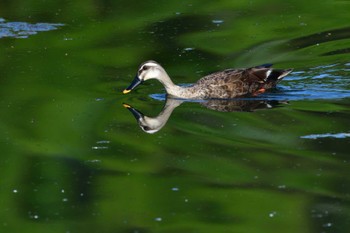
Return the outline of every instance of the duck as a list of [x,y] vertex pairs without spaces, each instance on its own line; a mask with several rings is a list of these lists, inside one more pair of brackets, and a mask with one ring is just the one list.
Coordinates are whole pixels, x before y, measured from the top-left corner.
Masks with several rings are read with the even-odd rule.
[[263,93],[267,90],[273,88],[286,76],[294,69],[273,69],[271,64],[266,64],[249,68],[229,69],[212,73],[203,77],[191,86],[180,86],[173,83],[173,82],[163,67],[155,61],[150,60],[141,64],[135,77],[129,86],[123,90],[123,94],[127,94],[133,90],[143,82],[151,79],[155,79],[162,83],[167,93],[170,98],[189,99],[195,99],[199,100],[204,99],[231,99],[239,97],[252,96],[256,96]]

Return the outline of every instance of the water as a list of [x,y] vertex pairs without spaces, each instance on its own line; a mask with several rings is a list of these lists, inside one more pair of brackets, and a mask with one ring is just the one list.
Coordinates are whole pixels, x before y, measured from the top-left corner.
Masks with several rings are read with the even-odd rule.
[[[63,6],[60,2],[14,1],[3,3],[0,10],[0,130],[1,159],[0,164],[0,232],[251,232],[346,232],[350,227],[349,181],[350,83],[348,3],[344,1],[309,2],[243,1],[189,1],[145,2],[103,1],[85,2],[77,0]],[[223,69],[273,63],[276,68],[294,68],[293,72],[281,82],[278,89],[255,98],[218,101],[198,101],[166,100],[162,86],[155,81],[146,82],[127,96],[121,93],[133,78],[140,63],[151,58],[162,64],[175,82],[183,85],[190,83],[211,72]]]
[[17,38],[27,38],[31,35],[35,35],[39,32],[49,31],[59,29],[57,28],[61,27],[65,25],[57,23],[56,24],[44,23],[40,23],[32,24],[24,22],[6,22],[6,20],[2,18],[0,18],[0,38],[6,37]]

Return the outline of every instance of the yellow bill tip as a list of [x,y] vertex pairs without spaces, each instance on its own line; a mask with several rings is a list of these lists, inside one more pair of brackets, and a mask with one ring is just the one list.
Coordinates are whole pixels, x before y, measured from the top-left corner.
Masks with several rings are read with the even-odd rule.
[[131,106],[127,104],[123,103],[123,107],[127,108],[131,108]]
[[126,94],[132,91],[130,90],[125,89],[124,91],[123,89],[123,94]]

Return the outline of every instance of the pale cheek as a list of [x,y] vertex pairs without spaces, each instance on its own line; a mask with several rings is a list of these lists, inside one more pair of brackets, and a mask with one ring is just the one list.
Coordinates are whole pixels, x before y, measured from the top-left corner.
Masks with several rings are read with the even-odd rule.
[[145,75],[144,80],[147,80],[157,78],[159,76],[159,72],[157,71],[152,71],[150,72],[149,72]]

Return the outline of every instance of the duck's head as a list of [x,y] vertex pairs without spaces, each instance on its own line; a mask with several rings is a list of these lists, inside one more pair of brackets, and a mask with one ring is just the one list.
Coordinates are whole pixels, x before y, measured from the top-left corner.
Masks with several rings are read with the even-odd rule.
[[161,66],[161,65],[154,61],[147,61],[143,63],[142,63],[139,68],[137,73],[134,79],[129,86],[125,90],[124,88],[123,94],[126,94],[130,92],[143,82],[150,79],[159,79],[164,71],[164,70]]
[[133,115],[137,121],[138,124],[143,131],[147,133],[152,134],[158,132],[165,124],[167,119],[164,121],[161,120],[163,119],[158,119],[157,117],[153,118],[146,116],[143,113],[129,105],[125,103],[122,105],[129,110]]

